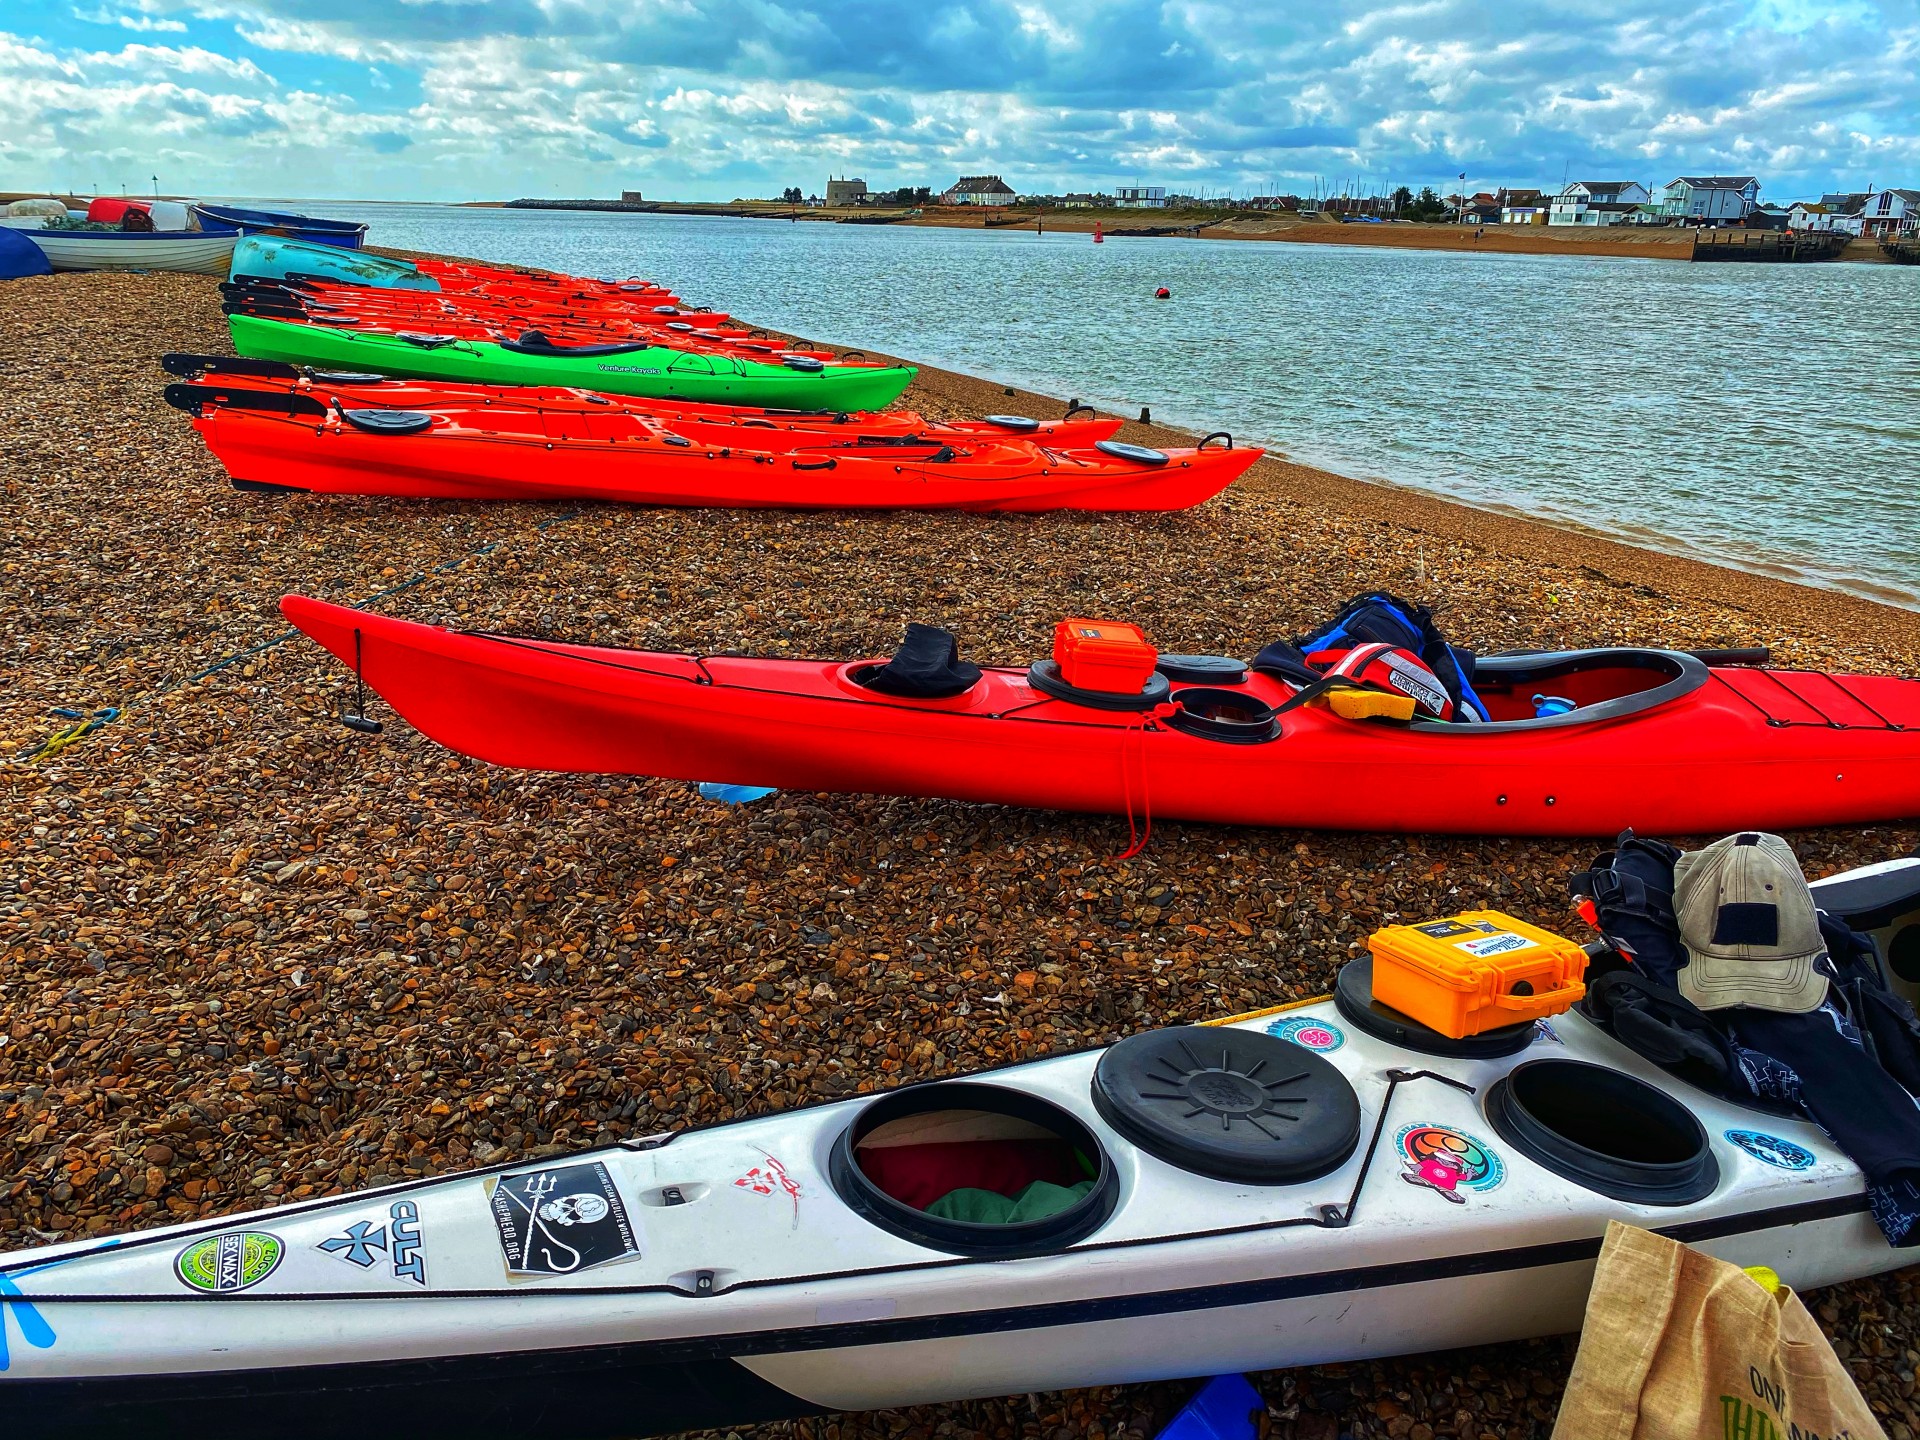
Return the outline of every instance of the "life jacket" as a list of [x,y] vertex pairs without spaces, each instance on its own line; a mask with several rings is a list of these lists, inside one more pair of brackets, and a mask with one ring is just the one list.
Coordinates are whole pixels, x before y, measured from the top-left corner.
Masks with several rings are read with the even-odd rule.
[[1323,671],[1324,676],[1342,676],[1362,684],[1407,695],[1415,701],[1416,713],[1424,711],[1429,718],[1445,721],[1453,719],[1456,710],[1452,698],[1432,669],[1413,652],[1381,642],[1372,642],[1345,650],[1319,651],[1306,655],[1307,664]]
[[1325,667],[1313,664],[1313,657],[1352,650],[1362,645],[1378,643],[1416,655],[1436,677],[1452,702],[1455,720],[1480,722],[1489,718],[1488,711],[1472,688],[1473,653],[1449,645],[1433,624],[1431,610],[1384,592],[1368,592],[1349,601],[1331,622],[1292,642],[1276,642],[1263,650],[1253,663],[1254,669],[1273,673],[1296,684],[1308,684],[1322,677]]

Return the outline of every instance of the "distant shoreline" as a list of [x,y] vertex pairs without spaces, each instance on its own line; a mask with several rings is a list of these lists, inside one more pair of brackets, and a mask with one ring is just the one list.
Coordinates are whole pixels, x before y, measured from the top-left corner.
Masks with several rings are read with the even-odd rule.
[[[1174,237],[1458,252],[1650,259],[1691,262],[1695,259],[1693,232],[1676,228],[1503,225],[1465,226],[1449,223],[1335,221],[1329,218],[1309,219],[1291,212],[1113,209],[1034,210],[1022,207],[923,207],[916,211],[897,207],[799,207],[772,201],[709,202],[576,200],[497,201],[428,201],[280,198],[312,206],[374,204],[641,216],[658,215],[935,228],[1091,234],[1097,225],[1106,237],[1121,239]],[[1857,237],[1832,259],[1857,263],[1889,263],[1876,241]],[[1,202],[39,192],[0,192]],[[256,197],[198,197],[225,200]]]
[[[524,200],[467,202],[469,207],[605,214],[666,215],[822,223],[1091,234],[1097,227],[1108,238],[1193,238],[1448,251],[1694,261],[1694,232],[1678,228],[1491,225],[1469,226],[1445,223],[1338,221],[1283,212],[1196,210],[975,208],[959,206],[903,207],[808,207],[768,201],[701,202]],[[1855,239],[1833,259],[1869,263],[1887,262],[1875,241]]]

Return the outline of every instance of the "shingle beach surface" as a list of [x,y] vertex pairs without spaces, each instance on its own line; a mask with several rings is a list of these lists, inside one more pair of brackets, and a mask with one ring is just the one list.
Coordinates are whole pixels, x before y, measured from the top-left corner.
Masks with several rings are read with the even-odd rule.
[[[390,716],[384,736],[357,737],[334,722],[351,680],[276,612],[287,591],[472,627],[645,647],[852,656],[890,651],[908,620],[946,625],[973,659],[1018,663],[1045,653],[1057,618],[1088,613],[1140,623],[1164,649],[1248,655],[1373,587],[1437,600],[1450,635],[1479,650],[1598,643],[1772,646],[1783,661],[1920,674],[1920,615],[1620,546],[1268,460],[1221,499],[1179,516],[979,518],[395,502],[235,493],[184,417],[162,404],[162,351],[229,349],[213,280],[160,274],[59,276],[0,285],[0,483],[6,488],[0,743],[19,756],[63,724],[53,707],[121,715],[57,753],[0,768],[0,1247],[129,1229],[771,1111],[1319,994],[1380,923],[1490,905],[1583,939],[1563,883],[1601,844],[1322,834],[1157,824],[1146,852],[1125,862],[1126,821],[913,800],[794,793],[728,809],[677,783],[504,772],[451,755]],[[1545,1436],[1567,1371],[1571,1341],[1260,1376],[1275,1436]],[[1151,1435],[1192,1388],[1162,1385],[959,1404],[780,1427],[811,1439],[925,1435],[1072,1440]],[[1894,1437],[1913,1436],[1920,1299],[1913,1270],[1816,1294],[1812,1303]],[[1058,411],[1059,402],[929,370],[904,402],[931,415]],[[1791,837],[1814,875],[1913,851],[1914,827],[1880,826]],[[1123,438],[1170,442],[1172,433],[1135,425]]]

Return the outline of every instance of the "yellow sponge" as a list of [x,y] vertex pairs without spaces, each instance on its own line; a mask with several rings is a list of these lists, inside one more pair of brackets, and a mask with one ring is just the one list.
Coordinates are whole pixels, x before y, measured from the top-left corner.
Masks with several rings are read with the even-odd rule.
[[1415,701],[1411,696],[1368,689],[1342,689],[1331,690],[1324,699],[1333,713],[1345,719],[1385,718],[1402,721],[1411,721],[1415,712]]

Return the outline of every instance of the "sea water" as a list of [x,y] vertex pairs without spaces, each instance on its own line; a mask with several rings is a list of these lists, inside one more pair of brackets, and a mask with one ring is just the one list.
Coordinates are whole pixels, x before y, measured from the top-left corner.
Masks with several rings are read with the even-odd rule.
[[1920,606],[1920,268],[1844,263],[1775,266],[1124,237],[1096,246],[1086,234],[303,201],[312,212],[371,223],[371,242],[598,275],[658,278],[685,297],[809,339],[868,347],[1129,413],[1147,405],[1159,421],[1274,447],[1305,463],[1595,530],[1625,540]]

